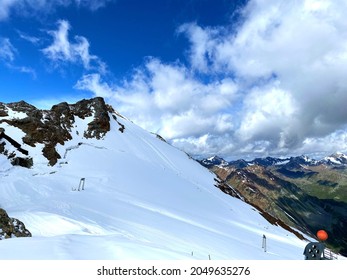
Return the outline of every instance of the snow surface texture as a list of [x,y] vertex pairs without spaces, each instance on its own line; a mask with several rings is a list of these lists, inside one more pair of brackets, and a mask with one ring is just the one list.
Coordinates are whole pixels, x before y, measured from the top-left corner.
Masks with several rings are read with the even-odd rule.
[[[118,120],[126,126],[123,134],[118,131],[119,125],[111,117],[111,131],[101,140],[82,138],[90,120],[78,120],[72,132],[74,139],[56,148],[63,158],[53,167],[48,166],[39,145],[35,148],[23,144],[23,148],[29,150],[34,157],[34,167],[30,169],[10,166],[4,156],[0,156],[0,207],[4,208],[10,216],[20,219],[32,233],[33,238],[15,238],[0,241],[0,259],[120,259],[124,260],[145,259],[164,260],[179,259],[234,259],[303,259],[303,251],[307,241],[300,240],[294,235],[278,226],[271,225],[251,206],[222,192],[214,186],[214,175],[184,153],[162,141],[125,119]],[[14,128],[10,136],[21,144],[22,133]],[[267,238],[267,251],[262,250],[262,239],[264,233]],[[81,178],[85,178],[84,190],[77,191]]]

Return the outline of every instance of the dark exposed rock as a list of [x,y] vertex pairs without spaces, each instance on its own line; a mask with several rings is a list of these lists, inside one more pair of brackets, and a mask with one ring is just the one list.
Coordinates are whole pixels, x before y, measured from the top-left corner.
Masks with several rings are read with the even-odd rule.
[[217,180],[216,178],[214,179],[216,183],[215,186],[225,193],[233,197],[240,199],[244,201],[244,197],[237,191],[232,187],[229,185],[223,180],[219,178]]
[[[120,132],[124,132],[125,127],[117,119],[116,115],[120,116],[113,108],[105,103],[104,99],[99,97],[88,100],[84,99],[74,104],[69,104],[65,102],[55,105],[49,110],[40,110],[33,106],[23,101],[8,104],[0,103],[0,115],[7,117],[7,107],[14,111],[26,113],[25,118],[5,118],[0,120],[0,124],[3,123],[16,127],[23,131],[25,135],[22,139],[23,143],[34,147],[38,144],[44,144],[42,151],[44,156],[48,159],[50,165],[54,166],[61,157],[55,148],[58,143],[62,145],[67,141],[72,139],[71,131],[74,126],[76,117],[83,119],[90,117],[92,118],[83,134],[84,138],[93,138],[102,139],[110,129],[110,113],[118,123]],[[28,167],[32,165],[32,159],[29,157],[21,157],[24,155],[28,156],[28,152],[22,148],[20,144],[6,134],[4,129],[0,129],[0,150],[2,154],[7,154],[11,155],[12,160],[12,164]],[[2,144],[1,139],[5,139],[23,155],[15,153],[11,154],[7,152],[4,144]]]
[[31,233],[27,230],[23,222],[15,218],[10,218],[4,209],[0,208],[0,240],[15,237],[32,237]]
[[153,133],[156,137],[157,138],[162,141],[166,143],[168,142],[160,135],[155,133]]
[[0,117],[4,117],[8,116],[6,108],[3,103],[0,103]]
[[7,105],[13,110],[19,112],[28,112],[33,111],[38,109],[34,106],[24,101],[20,101],[18,102],[8,103]]
[[33,165],[33,159],[30,157],[26,158],[20,157],[15,157],[11,159],[11,164],[15,166],[20,166],[28,168],[31,168]]
[[112,116],[115,121],[117,122],[120,127],[119,126],[119,130],[122,134],[123,132],[124,134],[125,126],[119,122],[116,116],[116,115],[113,114]]
[[102,138],[110,129],[110,118],[108,112],[108,108],[105,103],[103,98],[98,97],[93,99],[93,103],[91,104],[86,100],[79,101],[76,105],[76,109],[79,110],[75,113],[82,111],[86,112],[86,116],[91,116],[94,109],[94,120],[88,124],[88,129],[85,133],[85,138],[91,138],[95,137],[98,139]]
[[0,140],[4,139],[6,140],[16,148],[17,148],[18,151],[25,155],[28,155],[28,151],[21,148],[21,144],[20,144],[16,141],[7,135],[6,135],[4,131],[6,131],[2,128],[0,128]]
[[49,164],[52,166],[56,164],[58,159],[62,158],[61,157],[60,154],[56,151],[55,146],[56,145],[50,144],[46,145],[45,146],[42,151],[43,151],[43,155],[49,160]]

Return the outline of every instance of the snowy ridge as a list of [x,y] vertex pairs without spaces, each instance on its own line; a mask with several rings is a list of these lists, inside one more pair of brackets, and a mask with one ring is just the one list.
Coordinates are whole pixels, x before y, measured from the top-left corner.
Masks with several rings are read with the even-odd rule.
[[338,165],[346,165],[347,163],[347,156],[344,154],[340,152],[338,152],[334,154],[329,156],[325,157],[322,161],[327,164]]
[[[62,145],[58,144],[56,149],[62,157],[55,166],[47,166],[47,160],[40,153],[41,146],[27,147],[34,156],[34,167],[30,169],[9,165],[5,158],[0,155],[1,172],[0,205],[8,214],[22,220],[34,237],[0,240],[0,258],[7,259],[207,259],[209,254],[212,259],[303,259],[302,253],[307,241],[300,240],[293,234],[266,221],[254,208],[240,200],[226,195],[214,186],[214,175],[183,153],[125,119],[120,120],[125,127],[124,133],[119,132],[119,123],[110,117],[111,129],[102,139],[85,138],[83,133],[91,120],[77,119],[71,131],[73,138]],[[85,178],[85,191],[73,191],[78,185],[81,178]],[[261,248],[263,234],[267,235],[268,243],[267,253]],[[19,141],[22,135],[17,132],[12,137]]]

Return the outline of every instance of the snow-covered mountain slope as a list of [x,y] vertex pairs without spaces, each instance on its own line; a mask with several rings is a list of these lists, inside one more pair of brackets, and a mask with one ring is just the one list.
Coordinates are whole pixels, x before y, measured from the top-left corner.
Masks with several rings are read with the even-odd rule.
[[[0,123],[6,134],[18,143],[33,159],[33,166],[29,168],[11,165],[5,155],[0,155],[0,208],[4,208],[8,214],[21,220],[32,234],[31,238],[13,238],[0,241],[0,259],[208,259],[209,254],[212,259],[303,259],[303,250],[307,242],[278,226],[271,224],[260,215],[257,210],[240,200],[227,195],[214,186],[214,175],[184,153],[162,141],[152,134],[145,131],[126,119],[118,116],[117,120],[108,111],[110,122],[109,132],[98,139],[86,137],[85,131],[87,131],[94,116],[83,118],[75,117],[73,124],[69,128],[72,139],[67,140],[62,144],[56,144],[56,149],[61,158],[52,167],[42,151],[44,142],[33,147],[23,142],[24,133],[21,129],[11,126],[6,122]],[[267,251],[262,250],[262,240],[264,234],[267,238]],[[85,178],[84,190],[78,190],[81,178]],[[6,149],[18,150],[6,141]],[[25,115],[12,114],[19,119]],[[125,130],[120,131],[120,123]]]

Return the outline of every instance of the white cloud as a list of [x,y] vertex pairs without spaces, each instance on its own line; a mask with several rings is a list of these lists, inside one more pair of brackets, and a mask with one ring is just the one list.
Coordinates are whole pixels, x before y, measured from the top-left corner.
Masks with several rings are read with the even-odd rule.
[[191,63],[191,66],[195,69],[197,69],[202,72],[208,72],[209,61],[212,59],[210,51],[211,47],[211,42],[212,42],[211,38],[214,32],[209,28],[204,29],[195,23],[191,23],[189,24],[183,24],[178,30],[179,33],[186,33],[189,35],[189,39],[191,43],[191,49],[189,54]]
[[230,78],[207,84],[200,81],[191,74],[186,67],[176,64],[165,64],[156,59],[149,59],[144,67],[136,70],[131,78],[120,85],[111,85],[101,80],[99,74],[85,75],[76,85],[76,89],[88,90],[99,96],[107,97],[119,111],[140,125],[151,131],[160,133],[165,138],[169,140],[178,137],[200,137],[208,131],[217,134],[222,134],[232,129],[232,116],[222,110],[230,107],[237,98],[237,87]]
[[7,63],[7,62],[11,62],[15,59],[15,55],[17,52],[16,48],[14,47],[8,38],[0,38],[0,60],[1,60]]
[[0,0],[0,21],[8,18],[10,11],[11,7],[16,4],[17,1],[18,3],[18,0]]
[[68,62],[82,64],[85,69],[97,69],[101,72],[105,71],[105,63],[100,60],[97,56],[90,54],[90,45],[88,41],[85,37],[81,36],[74,36],[75,42],[71,42],[69,39],[69,31],[71,27],[68,21],[64,20],[58,20],[58,30],[49,31],[49,33],[53,38],[53,43],[49,46],[41,50],[45,56],[57,65]]
[[91,11],[95,11],[106,6],[108,2],[111,2],[115,0],[75,0],[76,5],[82,7],[84,7],[90,9]]
[[74,56],[73,51],[73,49],[70,44],[68,37],[68,32],[70,28],[70,23],[64,20],[61,20],[57,22],[59,26],[57,31],[52,31],[48,32],[52,35],[54,42],[53,40],[53,44],[43,50],[43,53],[47,55],[49,59],[56,60],[73,60],[78,59]]
[[281,88],[274,87],[258,88],[251,91],[244,99],[243,116],[239,130],[237,132],[243,142],[250,139],[263,139],[275,141],[278,132],[289,130],[293,120],[296,116],[297,110],[296,112],[297,105],[289,92],[285,92]]
[[106,6],[108,2],[111,2],[115,0],[53,0],[55,1],[47,0],[0,0],[0,21],[6,20],[14,13],[20,16],[31,17],[35,16],[39,14],[48,14],[53,12],[56,8],[61,7],[75,6],[88,9],[92,11],[95,11]]
[[189,152],[189,154],[197,158],[201,158],[216,155],[222,155],[228,159],[229,159],[230,155],[235,154],[235,150],[237,147],[234,142],[230,138],[226,140],[226,137],[220,136],[215,136],[211,134],[207,133],[199,137],[176,138],[172,140],[172,144],[177,147],[185,151]]
[[9,69],[19,72],[31,75],[33,79],[36,79],[36,72],[33,68],[25,66],[19,66],[15,64],[15,58],[18,53],[18,51],[12,44],[9,38],[0,38],[0,62],[1,62]]
[[[190,43],[187,66],[180,63],[166,63],[155,58],[148,58],[144,65],[136,69],[131,77],[118,84],[111,83],[104,77],[99,74],[84,75],[76,85],[77,89],[91,91],[96,95],[105,97],[123,114],[150,131],[157,132],[169,140],[176,146],[194,155],[209,155],[218,154],[228,158],[272,155],[276,156],[301,153],[332,152],[336,150],[346,150],[346,138],[347,116],[345,108],[347,101],[347,24],[344,13],[347,8],[347,3],[341,0],[333,1],[309,0],[298,1],[258,0],[250,0],[241,12],[241,20],[228,26],[203,27],[195,23],[185,23],[177,31],[186,35]],[[73,44],[67,39],[67,30],[62,37],[59,55],[81,61],[84,65],[88,64],[89,51],[83,57],[80,50],[72,53],[71,45],[78,44],[84,50],[89,50],[89,46],[77,38]]]
[[33,36],[31,36],[27,34],[17,30],[17,32],[20,38],[31,43],[35,45],[39,44],[41,40],[40,39],[40,38]]
[[347,3],[343,1],[304,0],[306,1],[250,0],[242,11],[241,21],[230,26],[204,27],[191,23],[183,25],[178,31],[185,34],[190,42],[189,60],[193,69],[199,73],[220,74],[224,77],[229,75],[236,78],[239,87],[244,95],[242,105],[231,115],[238,120],[233,136],[233,141],[244,144],[244,152],[260,152],[264,146],[264,153],[287,153],[294,150],[301,151],[308,139],[337,139],[333,135],[347,124],[347,115],[344,108],[347,101],[347,81],[344,74],[347,70],[347,25],[344,12],[347,8]]
[[75,88],[79,90],[91,91],[92,92],[96,95],[101,97],[108,98],[112,97],[114,95],[114,91],[113,90],[107,83],[103,82],[102,82],[100,74],[89,74],[85,75],[76,83]]
[[303,145],[298,150],[302,154],[306,153],[315,154],[319,157],[329,154],[335,153],[337,151],[343,152],[347,152],[347,133],[346,128],[338,130],[326,136],[322,137],[311,138],[307,138],[303,141]]
[[35,70],[36,69],[30,68],[32,67],[23,66],[19,66],[12,64],[8,64],[6,65],[9,69],[26,74],[28,74],[35,80],[37,78],[37,74]]

